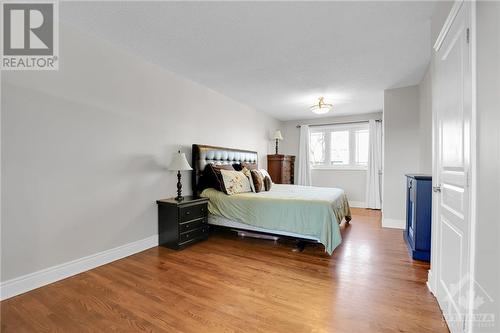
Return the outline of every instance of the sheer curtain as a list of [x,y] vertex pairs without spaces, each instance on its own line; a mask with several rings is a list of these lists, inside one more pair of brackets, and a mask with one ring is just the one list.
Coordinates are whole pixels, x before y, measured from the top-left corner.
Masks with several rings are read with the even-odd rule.
[[299,151],[298,157],[297,184],[300,185],[311,186],[311,177],[310,154],[310,133],[308,124],[300,126]]
[[365,196],[366,200],[366,208],[377,209],[381,209],[381,195],[380,176],[382,169],[382,131],[381,122],[377,122],[374,120],[369,120],[369,142],[368,165],[366,183],[366,192]]

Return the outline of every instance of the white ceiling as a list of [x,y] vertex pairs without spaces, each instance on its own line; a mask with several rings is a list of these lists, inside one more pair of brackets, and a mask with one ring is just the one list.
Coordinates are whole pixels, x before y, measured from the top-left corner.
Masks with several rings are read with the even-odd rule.
[[308,106],[316,102],[317,97],[324,96],[327,103],[334,103],[334,111],[322,116],[340,115],[378,111],[382,109],[384,89],[412,85],[420,82],[430,58],[430,19],[435,3],[426,1],[410,2],[181,2],[121,2],[63,2],[60,9],[62,20],[129,50],[182,76],[202,84],[223,94],[282,120],[313,118]]

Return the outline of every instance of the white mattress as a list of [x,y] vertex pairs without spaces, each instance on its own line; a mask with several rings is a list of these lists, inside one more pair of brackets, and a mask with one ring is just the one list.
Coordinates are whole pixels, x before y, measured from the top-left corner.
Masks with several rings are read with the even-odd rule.
[[313,240],[319,242],[319,239],[309,235],[303,235],[285,231],[267,229],[254,226],[236,221],[220,216],[212,214],[208,214],[208,223],[214,225],[222,226],[245,230],[268,233],[293,237],[306,239]]

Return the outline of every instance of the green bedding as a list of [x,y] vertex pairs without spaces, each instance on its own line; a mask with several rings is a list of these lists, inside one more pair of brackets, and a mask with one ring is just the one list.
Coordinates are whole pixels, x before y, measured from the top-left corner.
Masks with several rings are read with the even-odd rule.
[[200,196],[209,198],[208,206],[210,213],[221,216],[247,224],[268,229],[291,232],[299,234],[312,236],[318,239],[325,247],[326,252],[331,255],[333,251],[341,242],[339,224],[343,218],[350,220],[351,215],[349,205],[344,191],[336,188],[327,188],[307,186],[273,184],[270,191],[257,193],[252,192],[229,195],[211,188],[204,190]]

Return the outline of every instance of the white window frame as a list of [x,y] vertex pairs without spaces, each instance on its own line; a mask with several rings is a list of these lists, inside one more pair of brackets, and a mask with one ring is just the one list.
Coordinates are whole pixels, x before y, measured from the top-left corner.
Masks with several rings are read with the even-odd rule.
[[[368,123],[358,123],[354,124],[344,124],[324,126],[312,127],[310,129],[310,133],[316,133],[320,132],[325,133],[325,164],[311,164],[311,168],[315,170],[367,170],[367,165],[363,165],[355,164],[356,145],[355,138],[355,132],[360,129],[369,130]],[[349,131],[349,164],[345,165],[332,165],[330,156],[331,152],[331,131]]]

